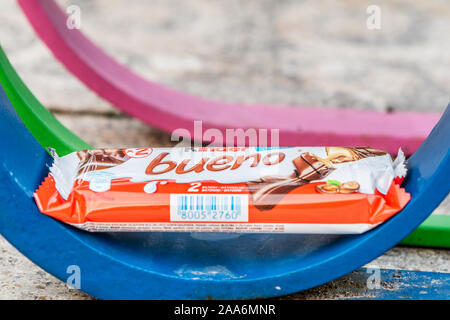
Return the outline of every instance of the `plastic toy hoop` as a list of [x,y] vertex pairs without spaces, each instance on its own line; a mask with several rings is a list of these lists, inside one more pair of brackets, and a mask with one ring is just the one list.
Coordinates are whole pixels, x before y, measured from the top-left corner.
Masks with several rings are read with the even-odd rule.
[[[0,57],[0,81],[5,92],[0,91],[0,139],[3,149],[9,151],[0,154],[0,175],[3,182],[0,188],[0,233],[26,256],[46,270],[64,281],[67,277],[67,268],[72,265],[78,266],[82,272],[81,289],[95,297],[128,299],[139,298],[171,299],[240,298],[268,297],[282,295],[313,287],[337,278],[369,262],[397,243],[419,225],[448,194],[448,176],[450,172],[450,108],[446,111],[427,139],[409,160],[409,174],[405,183],[406,190],[412,194],[412,200],[402,211],[382,225],[365,234],[348,236],[282,235],[245,235],[238,238],[213,241],[194,239],[188,234],[173,233],[91,234],[74,229],[39,213],[30,195],[48,172],[46,166],[50,161],[49,156],[35,138],[39,138],[42,145],[56,145],[60,152],[69,152],[86,146],[80,139],[72,141],[73,135],[63,127],[40,105],[19,79],[2,53]],[[51,135],[39,131],[39,126]],[[18,117],[11,101],[23,120]]]

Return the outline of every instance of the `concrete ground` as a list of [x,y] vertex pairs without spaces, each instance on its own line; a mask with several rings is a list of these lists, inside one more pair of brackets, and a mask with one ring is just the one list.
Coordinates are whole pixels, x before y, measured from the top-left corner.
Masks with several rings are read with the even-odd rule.
[[[82,29],[112,55],[146,78],[186,92],[219,100],[279,104],[370,109],[416,110],[442,112],[450,99],[450,8],[446,0],[394,1],[376,1],[381,10],[381,30],[368,30],[366,26],[366,9],[373,1],[298,1],[254,0],[250,1],[224,0],[217,1],[139,0],[128,1],[124,11],[124,1],[59,0],[63,7],[76,3],[81,9]],[[41,102],[51,110],[63,124],[90,143],[98,147],[117,146],[169,146],[170,136],[121,113],[86,88],[60,65],[36,36],[14,1],[1,1],[0,6],[0,42],[21,77]],[[0,299],[92,299],[88,295],[72,289],[32,263],[0,237]],[[450,250],[396,247],[374,261],[369,266],[428,271],[450,272]],[[314,299],[352,297],[358,293],[341,290],[350,285],[345,277],[326,285],[291,296],[295,299]],[[450,214],[450,202],[448,198],[433,214]]]

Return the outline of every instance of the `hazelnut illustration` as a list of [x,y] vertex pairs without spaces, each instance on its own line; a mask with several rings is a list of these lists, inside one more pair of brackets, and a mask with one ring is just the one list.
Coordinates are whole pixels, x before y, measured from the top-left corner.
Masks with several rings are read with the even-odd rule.
[[349,181],[351,182],[346,182],[341,184],[340,189],[340,193],[353,193],[358,191],[360,187],[359,183],[355,181]]
[[322,193],[338,193],[340,188],[339,187],[339,186],[331,184],[324,184],[320,185],[317,185],[315,188],[317,192]]

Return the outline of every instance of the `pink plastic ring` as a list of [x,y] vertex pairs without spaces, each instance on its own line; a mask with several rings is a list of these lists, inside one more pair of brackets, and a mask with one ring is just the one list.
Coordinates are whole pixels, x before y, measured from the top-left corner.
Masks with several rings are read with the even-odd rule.
[[[212,128],[221,130],[226,144],[234,141],[227,141],[225,130],[240,128],[245,129],[252,128],[279,129],[279,140],[281,145],[327,145],[358,146],[368,145],[384,149],[394,154],[401,146],[407,155],[413,153],[424,140],[441,116],[435,113],[401,112],[388,113],[373,111],[338,109],[327,109],[308,107],[271,107],[260,105],[248,105],[217,102],[204,99],[173,90],[144,79],[117,62],[105,53],[78,30],[66,28],[67,17],[53,0],[17,0],[37,33],[61,62],[85,84],[99,95],[126,113],[138,118],[151,125],[167,132],[172,132],[178,128],[185,128],[194,138],[194,120],[202,120],[203,131]],[[271,144],[270,137],[267,142]]]

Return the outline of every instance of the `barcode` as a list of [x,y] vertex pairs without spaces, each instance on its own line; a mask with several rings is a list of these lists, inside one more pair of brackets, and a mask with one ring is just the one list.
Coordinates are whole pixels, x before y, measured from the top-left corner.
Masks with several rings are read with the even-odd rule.
[[248,222],[248,194],[170,194],[170,217],[171,221],[192,221],[225,222],[229,221]]

